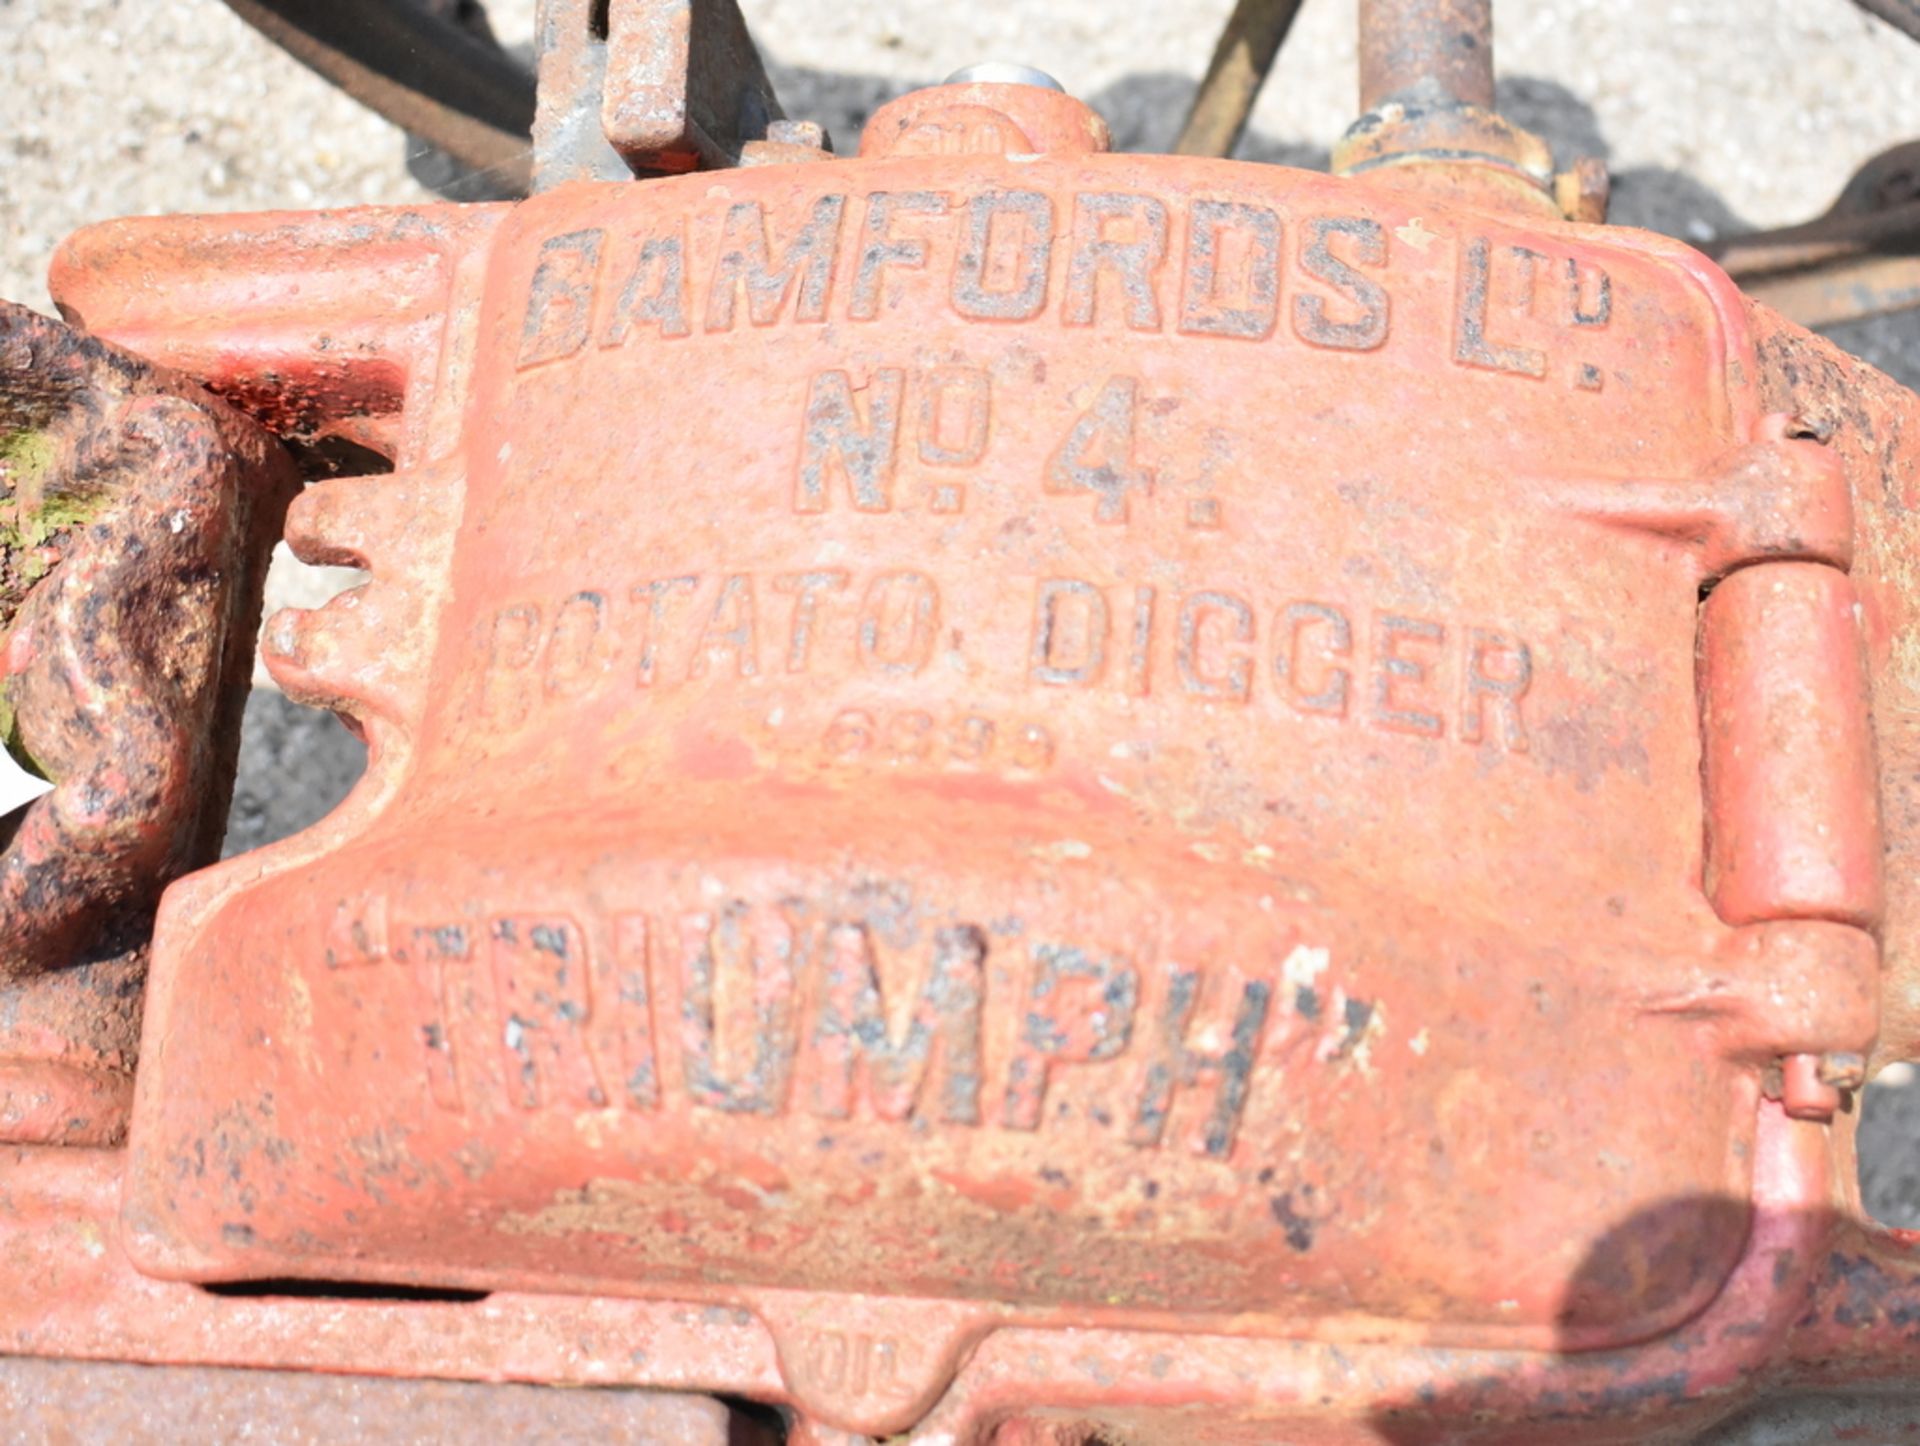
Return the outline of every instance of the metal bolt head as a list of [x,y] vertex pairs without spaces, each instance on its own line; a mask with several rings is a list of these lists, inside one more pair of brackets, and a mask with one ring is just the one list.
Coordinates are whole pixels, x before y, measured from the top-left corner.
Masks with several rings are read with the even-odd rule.
[[1065,89],[1058,80],[1038,68],[1015,62],[989,61],[967,66],[957,70],[947,77],[945,84],[981,83],[1023,85],[1064,93]]
[[862,158],[950,155],[1022,155],[1099,153],[1110,149],[1111,133],[1103,120],[1085,103],[1065,92],[1050,78],[1023,67],[977,66],[960,71],[948,82],[915,90],[888,102],[869,118],[859,145]]
[[1593,156],[1576,159],[1570,168],[1554,177],[1554,198],[1567,219],[1585,224],[1599,224],[1605,221],[1611,186],[1611,178],[1604,161]]
[[1784,1057],[1781,1062],[1781,1104],[1789,1118],[1815,1122],[1830,1122],[1841,1103],[1840,1089],[1820,1079],[1820,1057],[1805,1052]]

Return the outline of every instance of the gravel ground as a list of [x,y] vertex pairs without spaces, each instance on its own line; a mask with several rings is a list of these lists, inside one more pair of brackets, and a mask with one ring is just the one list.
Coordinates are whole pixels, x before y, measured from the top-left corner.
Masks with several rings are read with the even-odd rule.
[[[1920,132],[1920,49],[1840,0],[1502,0],[1497,7],[1502,109],[1550,139],[1562,156],[1600,154],[1616,172],[1614,219],[1699,241],[1727,231],[1789,222],[1823,210],[1844,177],[1871,154]],[[0,294],[45,308],[44,267],[57,240],[86,221],[129,213],[325,206],[418,200],[431,195],[408,171],[405,139],[278,53],[213,0],[0,0]],[[1163,149],[1174,134],[1229,0],[1119,6],[1103,0],[955,5],[949,0],[745,0],[790,113],[824,120],[848,149],[865,115],[889,96],[979,59],[1012,58],[1048,69],[1107,115],[1123,148]],[[334,721],[261,691],[251,703],[229,851],[255,847],[324,815],[358,776],[362,750]],[[1309,0],[1241,149],[1244,157],[1317,167],[1354,106],[1354,0]],[[1908,1070],[1868,1093],[1862,1133],[1867,1201],[1883,1219],[1920,1226],[1920,1086]],[[1912,385],[1920,385],[1920,314],[1835,331],[1837,340]],[[496,30],[511,43],[529,36],[532,0],[492,0]],[[313,599],[338,583],[281,570],[274,587],[281,599]]]

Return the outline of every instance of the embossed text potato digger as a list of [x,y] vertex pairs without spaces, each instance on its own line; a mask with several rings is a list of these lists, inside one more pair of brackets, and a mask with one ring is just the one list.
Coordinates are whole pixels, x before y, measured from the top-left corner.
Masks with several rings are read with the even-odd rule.
[[[525,1411],[559,1429],[677,1442],[1199,1443],[1688,1441],[1754,1401],[1911,1385],[1920,1371],[1920,1245],[1861,1216],[1853,1172],[1854,1097],[1876,1063],[1920,1053],[1920,399],[1758,303],[1687,246],[1604,224],[1606,180],[1494,115],[1486,0],[1373,0],[1363,7],[1363,114],[1323,175],[1207,157],[1112,155],[1101,118],[1033,73],[991,68],[890,102],[844,157],[778,107],[736,10],[714,0],[548,0],[530,197],[510,203],[110,222],[74,236],[53,268],[67,328],[13,309],[0,325],[7,742],[57,786],[16,821],[0,865],[0,1335],[15,1401],[72,1399],[95,1429],[146,1391],[309,1410],[300,1371],[514,1385],[421,1386],[452,1435],[508,1432]],[[266,545],[283,532],[303,558],[365,567],[366,586],[266,624],[266,662],[290,695],[338,710],[369,741],[369,773],[344,806],[305,834],[211,867]]]

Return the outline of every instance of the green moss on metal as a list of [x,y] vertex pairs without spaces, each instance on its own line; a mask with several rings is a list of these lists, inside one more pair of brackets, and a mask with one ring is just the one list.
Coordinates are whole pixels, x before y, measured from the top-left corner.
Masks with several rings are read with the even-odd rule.
[[[58,450],[52,437],[38,428],[20,427],[0,432],[0,646],[30,588],[48,574],[58,554],[47,545],[69,531],[90,524],[111,498],[106,490],[67,492],[49,488],[58,481]],[[10,679],[0,679],[0,745],[24,768],[42,779],[51,776],[22,741]]]
[[52,561],[42,550],[60,535],[89,523],[103,507],[109,495],[105,490],[64,491],[48,484],[58,482],[56,443],[46,432],[31,427],[0,433],[0,625],[5,624],[30,587],[46,575]]
[[32,429],[18,429],[0,436],[0,474],[15,494],[19,493],[23,480],[36,480],[51,469],[55,456],[53,441],[43,432]]
[[86,524],[102,509],[108,494],[103,492],[88,494],[57,494],[44,497],[37,506],[24,510],[17,489],[12,499],[0,504],[0,549],[26,551],[40,548],[57,535]]

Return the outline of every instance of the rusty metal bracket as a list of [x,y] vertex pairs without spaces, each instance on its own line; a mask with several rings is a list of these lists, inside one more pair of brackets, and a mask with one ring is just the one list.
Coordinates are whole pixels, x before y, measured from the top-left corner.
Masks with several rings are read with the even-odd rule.
[[601,123],[609,141],[635,170],[675,171],[736,164],[746,143],[768,138],[768,127],[784,116],[736,0],[609,0],[608,64]]
[[672,173],[751,162],[753,147],[769,145],[817,155],[827,144],[819,127],[788,127],[736,0],[543,0],[539,22],[540,102],[535,128],[535,189],[546,189],[565,181]]
[[0,688],[9,747],[57,786],[14,823],[0,859],[0,1134],[9,1139],[97,1140],[110,1134],[132,1061],[145,935],[163,885],[218,855],[267,551],[297,480],[290,458],[262,429],[185,381],[23,308],[3,305],[0,318]]

